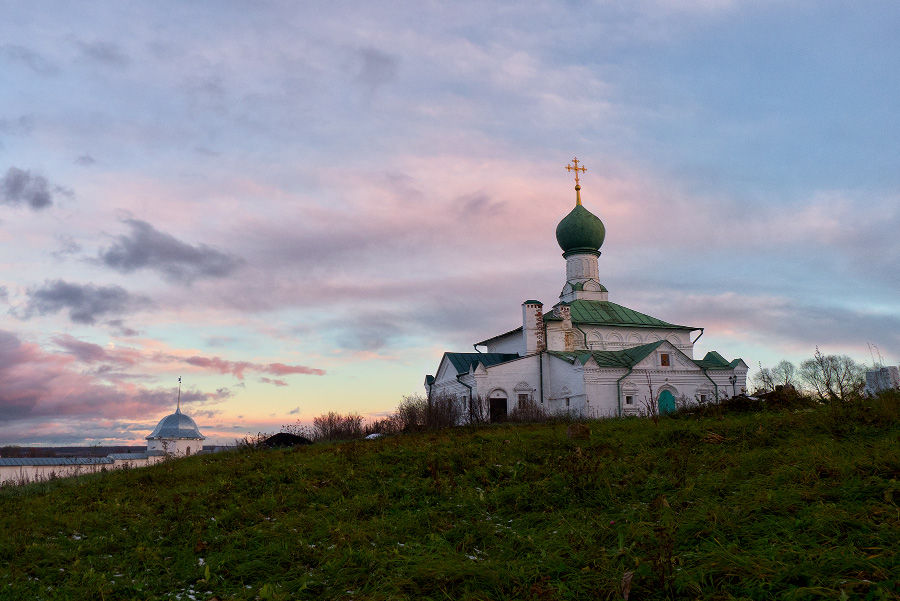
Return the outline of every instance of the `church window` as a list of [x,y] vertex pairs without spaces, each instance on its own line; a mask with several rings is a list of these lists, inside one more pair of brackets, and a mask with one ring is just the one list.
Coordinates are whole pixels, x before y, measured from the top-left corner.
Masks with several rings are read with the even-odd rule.
[[628,405],[633,405],[634,403],[634,399],[633,395],[626,395],[625,398],[625,404]]
[[569,407],[570,405],[570,399],[568,398],[566,398],[566,407]]
[[668,353],[664,353],[660,355],[660,365],[666,367],[670,366],[670,356]]
[[529,395],[527,394],[520,394],[522,393],[518,394],[518,400],[519,404],[527,403],[529,400]]
[[708,398],[707,394],[700,394],[699,397],[699,402],[702,403],[706,403]]

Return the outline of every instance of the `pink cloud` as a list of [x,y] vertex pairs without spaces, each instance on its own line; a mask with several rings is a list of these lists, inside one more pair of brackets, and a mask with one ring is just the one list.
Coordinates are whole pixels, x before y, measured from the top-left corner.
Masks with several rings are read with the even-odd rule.
[[318,375],[324,375],[324,370],[297,365],[293,366],[280,363],[270,363],[261,371],[275,375],[305,374]]
[[68,334],[64,334],[55,337],[51,340],[67,353],[79,361],[86,363],[111,363],[123,365],[134,365],[140,361],[141,357],[140,352],[130,348],[119,349],[104,347],[100,345],[83,341]]
[[[150,350],[142,350],[128,347],[110,348],[81,340],[68,334],[54,336],[53,340],[65,354],[55,355],[65,363],[78,362],[96,365],[93,371],[93,375],[109,379],[124,379],[141,377],[133,374],[125,374],[118,370],[124,366],[136,368],[145,363],[165,364],[170,363],[185,364],[221,374],[229,374],[243,381],[247,373],[266,374],[281,376],[300,374],[309,375],[325,375],[325,370],[299,365],[289,365],[282,363],[258,363],[246,361],[235,361],[216,356],[210,357],[195,355],[185,357],[171,351],[166,352],[157,348]],[[278,380],[276,385],[288,385],[282,380]],[[277,382],[266,379],[267,384]]]
[[187,364],[218,372],[221,374],[231,374],[240,379],[244,379],[244,371],[252,366],[250,363],[241,361],[235,362],[222,359],[218,357],[207,358],[207,357],[194,356],[180,360]]
[[222,374],[230,374],[243,381],[246,372],[265,373],[276,375],[304,374],[311,375],[325,375],[324,370],[299,365],[291,366],[280,363],[262,364],[243,361],[231,361],[216,357],[206,357],[194,356],[180,360],[183,362],[198,367],[215,371]]
[[[78,369],[75,365],[82,360],[101,361],[111,359],[88,342],[83,347],[78,340],[70,337],[59,337],[57,341],[74,350],[76,354],[46,353],[36,344],[20,340],[18,336],[10,332],[0,330],[0,422],[8,423],[38,419],[71,417],[120,419],[127,418],[141,418],[172,405],[176,392],[171,388],[148,388],[129,381],[103,382],[96,374]],[[201,403],[216,402],[228,397],[221,389],[213,393],[191,390],[183,391],[182,400],[189,403]]]

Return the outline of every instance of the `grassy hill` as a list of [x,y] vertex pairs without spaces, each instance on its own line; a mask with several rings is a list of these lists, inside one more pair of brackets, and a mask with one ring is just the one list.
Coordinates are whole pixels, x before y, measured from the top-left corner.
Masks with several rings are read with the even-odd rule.
[[0,489],[0,599],[621,599],[625,589],[631,599],[900,598],[900,400],[896,396],[811,410],[728,414],[715,418],[663,418],[656,426],[648,420],[629,419],[592,422],[590,440],[567,440],[565,424],[509,425],[444,431],[273,451],[252,450],[186,458],[150,468]]

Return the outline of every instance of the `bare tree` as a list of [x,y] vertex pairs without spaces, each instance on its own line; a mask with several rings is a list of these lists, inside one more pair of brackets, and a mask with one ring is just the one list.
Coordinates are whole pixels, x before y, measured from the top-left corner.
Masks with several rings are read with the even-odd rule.
[[822,402],[848,401],[861,395],[865,385],[865,367],[856,363],[853,359],[845,355],[823,355],[817,346],[814,357],[803,362],[800,367],[800,377],[809,388]]
[[799,388],[799,377],[796,366],[788,360],[781,360],[772,370],[772,375],[775,385],[792,386],[795,388]]
[[763,368],[760,362],[759,364],[759,371],[754,374],[751,381],[755,392],[758,393],[770,392],[774,390],[775,383],[775,379],[771,369],[767,367]]
[[645,396],[642,401],[644,408],[645,415],[651,419],[657,426],[660,418],[659,412],[658,401],[655,395],[649,370],[644,373],[645,374],[649,391],[649,397]]
[[752,384],[756,392],[769,392],[774,391],[776,386],[792,386],[799,389],[800,378],[796,366],[788,360],[782,360],[772,368],[764,367],[760,366],[760,370],[752,377]]

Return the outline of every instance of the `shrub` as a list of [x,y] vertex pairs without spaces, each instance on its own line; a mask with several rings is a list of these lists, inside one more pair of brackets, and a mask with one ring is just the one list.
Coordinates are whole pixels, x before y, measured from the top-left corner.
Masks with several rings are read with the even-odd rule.
[[313,423],[313,427],[314,440],[332,441],[357,439],[362,437],[363,433],[362,423],[364,419],[359,414],[353,413],[342,415],[336,412],[330,412],[314,418]]
[[462,420],[462,407],[455,397],[447,395],[433,395],[430,400],[420,395],[410,395],[404,397],[393,414],[383,419],[374,422],[366,428],[366,432],[379,432],[383,434],[394,434],[402,432],[411,432],[427,430],[434,430],[452,427],[460,424]]
[[548,421],[548,414],[542,405],[532,399],[528,400],[520,400],[515,408],[511,411],[507,417],[507,421],[525,423],[536,423]]
[[243,438],[235,440],[235,447],[241,450],[257,450],[265,448],[263,442],[271,436],[271,434],[259,432],[255,435],[249,434]]
[[438,429],[452,427],[460,424],[462,420],[462,408],[459,402],[452,396],[443,394],[432,396],[430,402],[426,406],[425,423],[426,429]]

